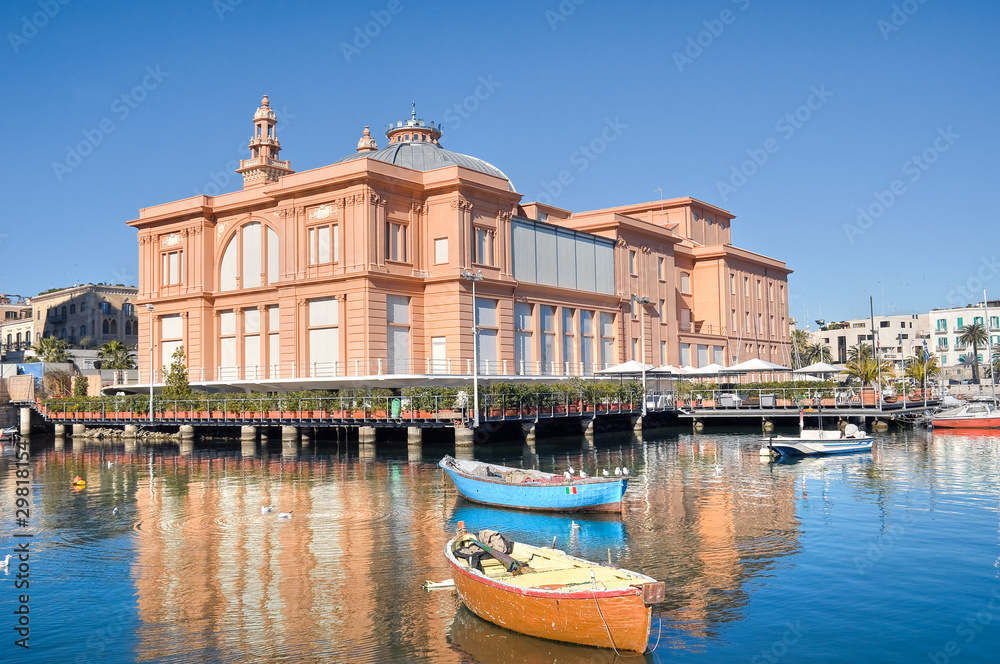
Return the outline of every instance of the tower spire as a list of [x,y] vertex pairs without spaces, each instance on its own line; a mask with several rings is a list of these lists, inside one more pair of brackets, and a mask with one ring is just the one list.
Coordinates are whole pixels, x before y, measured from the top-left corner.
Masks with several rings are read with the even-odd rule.
[[260,106],[254,114],[254,135],[249,144],[251,154],[250,159],[242,160],[236,172],[243,175],[244,189],[277,182],[281,176],[293,173],[289,161],[282,161],[277,158],[281,147],[276,135],[277,118],[274,110],[270,108],[268,96],[264,94]]

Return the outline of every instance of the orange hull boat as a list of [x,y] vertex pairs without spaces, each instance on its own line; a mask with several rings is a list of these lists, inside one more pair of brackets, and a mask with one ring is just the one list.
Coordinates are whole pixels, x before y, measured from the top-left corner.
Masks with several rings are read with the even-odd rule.
[[460,598],[473,613],[490,622],[523,634],[553,640],[641,653],[647,649],[651,622],[651,604],[664,600],[664,584],[644,575],[575,558],[557,550],[516,543],[510,557],[528,570],[511,573],[506,565],[492,558],[482,560],[483,571],[476,570],[455,555],[454,550],[466,544],[473,536],[461,533],[446,545],[446,556],[453,569],[453,578]]

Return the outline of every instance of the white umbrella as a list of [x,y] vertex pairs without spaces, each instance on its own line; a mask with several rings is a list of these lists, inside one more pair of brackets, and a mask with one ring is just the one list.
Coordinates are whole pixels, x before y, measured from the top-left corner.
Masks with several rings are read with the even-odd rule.
[[815,374],[838,373],[842,370],[830,364],[823,362],[817,362],[793,371],[793,373],[802,374]]
[[754,358],[732,366],[727,368],[727,372],[741,373],[756,372],[779,371],[789,371],[788,367]]
[[697,376],[716,376],[729,370],[729,369],[718,364],[713,363],[704,367],[696,368],[692,368],[687,371],[688,375]]
[[675,367],[671,365],[662,365],[664,366],[657,367],[651,370],[651,373],[660,374],[666,374],[674,376],[681,376],[690,374],[688,369]]
[[644,370],[648,372],[654,369],[654,365],[640,363],[634,360],[631,360],[624,363],[616,365],[597,371],[598,374],[641,374]]

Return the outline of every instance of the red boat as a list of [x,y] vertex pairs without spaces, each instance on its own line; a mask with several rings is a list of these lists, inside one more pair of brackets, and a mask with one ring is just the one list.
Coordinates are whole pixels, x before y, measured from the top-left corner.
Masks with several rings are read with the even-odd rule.
[[931,421],[933,428],[950,428],[973,429],[1000,428],[1000,409],[996,408],[995,404],[985,403],[970,403],[970,404],[936,414]]

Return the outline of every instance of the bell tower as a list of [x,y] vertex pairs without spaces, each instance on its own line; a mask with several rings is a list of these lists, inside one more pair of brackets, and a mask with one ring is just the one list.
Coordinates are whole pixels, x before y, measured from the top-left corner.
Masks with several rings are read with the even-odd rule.
[[244,189],[260,186],[277,182],[281,176],[294,173],[288,161],[282,161],[277,158],[281,147],[276,135],[276,113],[270,108],[268,96],[264,95],[260,106],[254,115],[254,135],[249,145],[251,152],[250,159],[242,160],[236,172],[243,175]]

